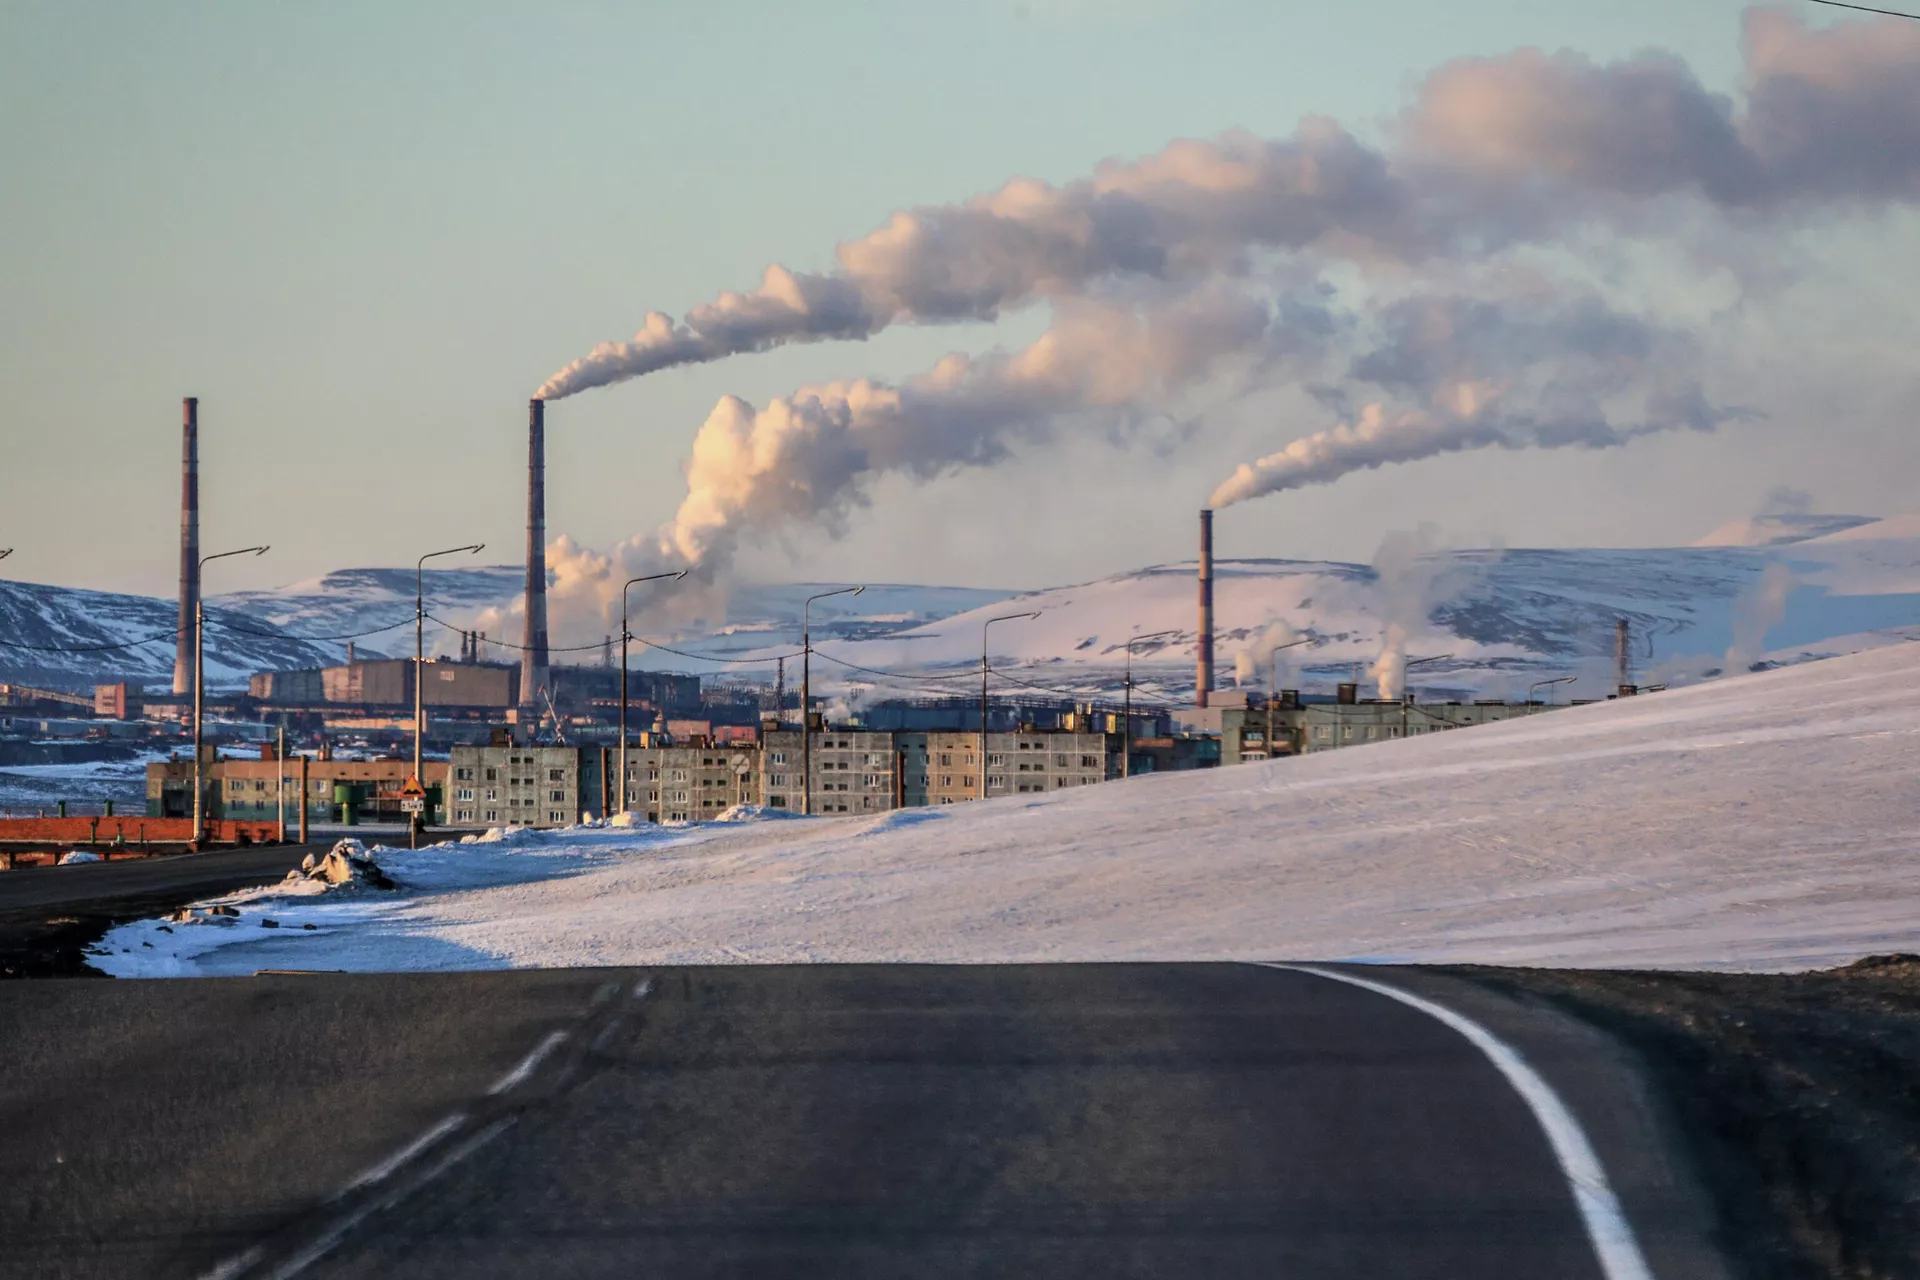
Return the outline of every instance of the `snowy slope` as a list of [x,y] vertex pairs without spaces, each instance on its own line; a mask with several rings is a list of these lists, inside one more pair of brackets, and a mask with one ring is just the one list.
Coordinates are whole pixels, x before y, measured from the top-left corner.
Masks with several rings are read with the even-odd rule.
[[[1791,514],[1755,518],[1774,522],[1762,545],[1435,552],[1386,566],[1263,558],[1224,558],[1216,564],[1216,647],[1220,684],[1232,687],[1238,657],[1255,687],[1268,687],[1267,655],[1278,640],[1305,635],[1311,643],[1287,652],[1283,681],[1318,691],[1372,664],[1393,624],[1405,630],[1408,657],[1445,657],[1413,669],[1413,687],[1429,696],[1519,696],[1543,677],[1576,676],[1563,695],[1598,697],[1613,683],[1614,622],[1629,618],[1634,636],[1632,675],[1640,683],[1684,683],[1756,660],[1869,648],[1920,623],[1920,515],[1885,518]],[[1195,565],[1186,561],[1029,593],[902,584],[871,584],[862,595],[819,600],[813,610],[816,688],[856,695],[965,693],[978,669],[983,623],[999,615],[1038,610],[1040,619],[1002,623],[991,631],[995,667],[1004,677],[1068,694],[1118,696],[1128,638],[1168,630],[1176,634],[1137,649],[1139,696],[1177,703],[1190,698],[1194,682]],[[798,646],[802,600],[843,583],[736,585],[712,598],[712,618],[672,627],[645,621],[635,628],[648,639],[703,656],[691,659],[640,647],[635,665],[771,681],[774,657]],[[307,637],[397,627],[355,640],[360,654],[409,652],[414,585],[412,569],[350,569],[284,588],[217,597],[211,607]],[[0,583],[0,628],[12,600],[29,636],[134,636],[172,628],[170,603]],[[521,571],[513,565],[429,570],[426,588],[429,611],[458,627],[491,610],[493,638],[515,643]],[[216,637],[216,671],[231,672],[341,660],[342,642],[315,641],[296,663],[247,658],[232,636]],[[117,659],[63,659],[79,684],[115,676]],[[27,679],[16,655],[0,650],[0,678]],[[592,644],[601,636],[559,634],[557,645]],[[428,643],[451,653],[455,640],[434,632]],[[905,675],[875,678],[839,663]]]
[[[239,973],[262,967],[434,968],[731,962],[1328,959],[1771,969],[1835,964],[1872,952],[1920,950],[1920,831],[1920,645],[1910,644],[1480,728],[1286,760],[853,820],[799,819],[742,829],[713,825],[674,833],[560,832],[532,838],[523,884],[501,885],[493,854],[476,857],[464,882],[461,845],[393,858],[418,891],[323,904],[255,897],[225,934],[130,925],[108,936],[103,966],[120,973]],[[314,933],[250,927],[268,912],[283,923],[316,922]]]
[[1735,521],[1721,526],[1696,542],[1694,546],[1705,547],[1739,546],[1750,547],[1782,545],[1830,535],[1877,522],[1873,517],[1853,515],[1825,515],[1797,512],[1775,512]]
[[[83,690],[95,684],[123,680],[152,685],[170,685],[176,647],[177,603],[170,600],[0,580],[0,641],[0,681]],[[243,685],[252,671],[309,665],[335,660],[331,650],[283,636],[283,629],[245,616],[221,611],[217,602],[210,601],[206,637],[206,667],[209,684],[222,688]],[[127,649],[86,652],[47,652],[21,645],[73,649],[118,645],[145,640]]]
[[[1378,656],[1389,621],[1407,626],[1409,657],[1450,657],[1415,669],[1412,684],[1425,691],[1517,697],[1543,676],[1576,675],[1575,696],[1600,696],[1611,684],[1616,619],[1629,618],[1635,635],[1633,669],[1637,680],[1682,682],[1719,670],[1770,564],[1786,569],[1777,617],[1767,617],[1749,646],[1755,655],[1920,623],[1920,537],[1906,539],[1813,541],[1772,548],[1579,549],[1439,552],[1421,558],[1411,575],[1385,578],[1369,566],[1328,562],[1229,559],[1216,562],[1216,661],[1221,687],[1232,687],[1236,653],[1249,655],[1254,687],[1266,689],[1271,645],[1298,635],[1311,643],[1285,652],[1283,677],[1311,690],[1354,675]],[[1194,684],[1196,565],[1188,561],[1019,596],[883,639],[822,648],[831,657],[886,671],[914,667],[957,673],[978,668],[982,623],[997,614],[1038,610],[1039,619],[999,624],[992,632],[993,665],[1013,678],[1112,697],[1122,685],[1125,640],[1171,629],[1176,635],[1136,649],[1135,674],[1154,695],[1176,699],[1189,697]]]

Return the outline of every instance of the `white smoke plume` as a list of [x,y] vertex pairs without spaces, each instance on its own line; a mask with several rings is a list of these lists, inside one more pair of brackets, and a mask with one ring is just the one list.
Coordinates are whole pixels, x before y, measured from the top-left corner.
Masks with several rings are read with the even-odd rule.
[[1075,428],[1127,439],[1129,423],[1181,412],[1180,397],[1235,369],[1246,387],[1306,384],[1336,420],[1237,470],[1214,494],[1213,506],[1334,479],[1353,471],[1472,448],[1610,447],[1658,430],[1708,430],[1743,413],[1708,396],[1694,342],[1668,321],[1624,312],[1589,288],[1508,271],[1511,255],[1612,238],[1701,243],[1700,227],[1784,228],[1920,197],[1920,24],[1864,19],[1818,29],[1775,10],[1745,16],[1744,76],[1736,99],[1708,91],[1679,59],[1651,53],[1609,63],[1533,50],[1446,63],[1424,81],[1384,147],[1367,144],[1328,119],[1307,119],[1288,137],[1187,140],[1061,185],[1021,179],[961,203],[902,211],[868,236],[842,244],[829,271],[768,267],[757,290],[722,294],[676,319],[653,312],[633,340],[603,344],[554,375],[537,394],[554,399],[666,368],[801,342],[866,338],[893,324],[977,321],[1039,303],[1054,310],[1055,328],[1025,351],[953,356],[912,379],[824,381],[757,408],[731,396],[720,400],[693,441],[686,498],[668,526],[568,568],[556,557],[555,631],[578,604],[602,623],[623,575],[688,564],[713,583],[743,538],[774,541],[816,526],[836,534],[884,474],[924,478],[1001,462],[1026,445]]
[[1787,565],[1774,561],[1767,565],[1757,580],[1735,600],[1732,613],[1732,642],[1724,657],[1722,665],[1726,674],[1733,675],[1747,672],[1765,650],[1766,634],[1784,618],[1789,596],[1796,583],[1795,575]]
[[1536,297],[1505,300],[1467,297],[1415,297],[1389,303],[1377,318],[1380,344],[1352,361],[1345,384],[1322,397],[1345,408],[1369,386],[1372,392],[1346,422],[1292,441],[1286,448],[1240,467],[1214,491],[1209,504],[1217,508],[1266,494],[1331,482],[1355,471],[1481,448],[1612,447],[1653,432],[1681,429],[1708,431],[1746,411],[1711,404],[1700,382],[1695,345],[1685,336],[1613,310],[1596,296]]
[[1091,176],[1059,186],[1024,178],[962,203],[901,211],[869,235],[840,245],[834,270],[814,274],[771,265],[755,291],[724,293],[678,320],[653,311],[630,341],[603,343],[550,378],[536,394],[553,400],[666,368],[807,341],[865,338],[892,324],[984,320],[1038,299],[1076,296],[1102,280],[1131,276],[1178,281],[1241,272],[1257,251],[1280,251],[1369,264],[1414,262],[1435,255],[1481,256],[1512,242],[1551,239],[1597,219],[1637,220],[1649,201],[1684,197],[1747,216],[1920,196],[1920,29],[1893,19],[1855,21],[1819,31],[1784,13],[1757,7],[1745,15],[1745,99],[1738,105],[1710,91],[1675,57],[1648,53],[1602,66],[1577,54],[1534,51],[1452,61],[1431,74],[1402,118],[1396,147],[1371,148],[1331,120],[1311,117],[1284,139],[1231,134],[1210,141],[1182,140],[1136,162],[1103,164]]
[[1286,620],[1272,622],[1257,635],[1236,648],[1233,653],[1236,687],[1255,687],[1264,681],[1271,681],[1271,693],[1278,693],[1293,666],[1288,652],[1279,651],[1284,647],[1305,639]]
[[1439,529],[1428,523],[1413,531],[1390,533],[1384,538],[1373,559],[1374,579],[1371,590],[1373,606],[1383,625],[1380,648],[1369,670],[1382,700],[1398,701],[1405,690],[1409,642],[1431,633],[1429,615],[1436,606],[1463,593],[1486,574],[1486,560],[1440,555]]

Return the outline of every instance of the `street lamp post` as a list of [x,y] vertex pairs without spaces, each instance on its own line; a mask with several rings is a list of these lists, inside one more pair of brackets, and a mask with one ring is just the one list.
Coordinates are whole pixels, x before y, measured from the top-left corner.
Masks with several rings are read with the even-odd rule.
[[1565,676],[1556,678],[1546,679],[1534,682],[1528,688],[1527,701],[1530,707],[1533,701],[1534,691],[1541,687],[1549,687],[1561,684],[1569,683],[1575,680],[1576,676]]
[[[416,654],[413,674],[415,687],[414,710],[414,740],[412,781],[424,791],[424,783],[421,778],[423,766],[424,708],[423,687],[424,683],[423,623],[424,619],[424,563],[427,559],[462,553],[478,554],[486,544],[470,544],[464,546],[433,552],[419,557],[416,568]],[[424,819],[424,809],[409,816],[410,848],[417,848]],[[443,805],[446,797],[443,789]]]
[[[193,783],[194,787],[191,847],[197,850],[204,840],[203,712],[204,656],[204,609],[202,592],[195,590],[193,704]],[[195,579],[196,588],[203,576],[205,565],[213,560],[246,554],[261,555],[271,548],[263,545],[202,557],[196,566]]]
[[1037,618],[1041,615],[1036,610],[1015,614],[998,616],[985,621],[982,630],[981,687],[980,706],[979,757],[979,798],[986,799],[988,786],[987,759],[988,733],[988,679],[989,675],[988,630],[996,622]]
[[629,679],[629,644],[631,637],[629,622],[628,592],[633,584],[668,578],[677,580],[685,577],[688,571],[684,569],[674,572],[666,572],[629,579],[622,587],[622,636],[621,653],[619,745],[618,760],[619,812],[628,813],[627,789],[628,711]]
[[811,603],[815,600],[845,594],[858,595],[864,591],[864,584],[815,594],[803,601],[803,670],[801,718],[803,783],[801,813],[810,816],[812,783],[811,764],[810,694],[810,631],[809,612]]
[[1150,640],[1159,639],[1180,634],[1178,630],[1167,630],[1134,637],[1126,641],[1125,677],[1123,683],[1123,778],[1130,777],[1132,733],[1131,718],[1131,693],[1133,686],[1131,674],[1131,661],[1135,645]]
[[1279,669],[1277,658],[1278,652],[1310,643],[1312,638],[1308,637],[1275,646],[1269,653],[1270,677],[1270,689],[1267,701],[1267,723],[1266,744],[1268,760],[1275,758],[1276,704],[1280,693]]
[[13,548],[0,549],[0,559],[4,559],[13,553]]
[[1416,666],[1437,662],[1449,659],[1453,656],[1449,653],[1411,660],[1403,664],[1403,683],[1401,691],[1402,725],[1401,739],[1405,739],[1409,735],[1408,690],[1404,677],[1405,672]]

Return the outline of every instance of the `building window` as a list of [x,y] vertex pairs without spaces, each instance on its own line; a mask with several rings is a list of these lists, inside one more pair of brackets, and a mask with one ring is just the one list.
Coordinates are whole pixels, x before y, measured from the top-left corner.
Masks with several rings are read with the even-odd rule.
[[787,762],[785,751],[774,751],[770,753],[770,760],[772,764],[783,765]]
[[485,820],[490,822],[497,821],[499,816],[497,810],[491,809],[485,810]]
[[549,811],[549,821],[556,823],[565,821],[565,817],[563,813],[559,811]]
[[869,774],[863,775],[863,786],[867,788],[872,788],[878,785],[878,779],[877,775]]
[[474,798],[474,791],[470,788],[462,788],[457,791],[456,795],[456,799],[462,801],[472,801]]
[[490,788],[486,790],[485,799],[489,801],[497,800],[497,789]]
[[554,789],[550,791],[550,801],[554,803],[564,802],[566,798],[564,790],[560,789]]
[[471,767],[457,767],[454,772],[456,780],[472,780],[473,776],[473,771]]
[[487,768],[485,771],[485,781],[492,782],[498,781],[498,770],[495,768]]
[[565,775],[565,771],[562,769],[549,769],[549,781],[556,782],[564,781]]

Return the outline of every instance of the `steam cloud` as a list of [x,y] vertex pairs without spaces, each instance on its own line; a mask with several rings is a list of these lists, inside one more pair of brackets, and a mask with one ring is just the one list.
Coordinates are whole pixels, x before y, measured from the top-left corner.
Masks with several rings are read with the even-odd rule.
[[995,463],[1072,425],[1125,437],[1129,425],[1179,410],[1182,396],[1231,372],[1242,389],[1306,386],[1335,421],[1237,469],[1213,494],[1213,506],[1335,480],[1354,471],[1474,448],[1609,448],[1661,430],[1709,431],[1745,413],[1708,395],[1691,335],[1552,271],[1567,245],[1611,238],[1697,246],[1716,225],[1744,235],[1920,198],[1920,24],[1869,18],[1817,29],[1779,11],[1756,7],[1744,16],[1744,72],[1738,100],[1709,91],[1679,59],[1652,53],[1609,63],[1537,49],[1446,63],[1423,82],[1384,147],[1367,144],[1330,119],[1307,119],[1288,137],[1189,140],[1060,186],[1023,179],[959,204],[903,210],[867,236],[842,244],[830,271],[769,267],[756,290],[723,293],[678,319],[652,312],[632,340],[602,344],[551,377],[537,394],[551,400],[667,368],[802,342],[866,338],[891,326],[985,320],[1040,302],[1053,308],[1054,328],[1026,350],[951,357],[913,379],[828,381],[758,407],[722,398],[694,439],[686,498],[669,526],[564,571],[593,599],[597,582],[643,566],[693,564],[711,578],[742,540],[820,524],[837,532],[882,474],[924,478]]

